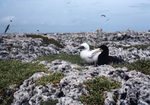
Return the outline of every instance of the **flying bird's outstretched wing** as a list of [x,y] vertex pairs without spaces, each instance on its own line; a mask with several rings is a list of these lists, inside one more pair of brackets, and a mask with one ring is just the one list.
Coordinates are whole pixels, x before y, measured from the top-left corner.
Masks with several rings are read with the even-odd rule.
[[9,28],[10,24],[8,25],[7,26],[5,30],[5,34]]
[[101,15],[101,17],[106,17],[106,15]]

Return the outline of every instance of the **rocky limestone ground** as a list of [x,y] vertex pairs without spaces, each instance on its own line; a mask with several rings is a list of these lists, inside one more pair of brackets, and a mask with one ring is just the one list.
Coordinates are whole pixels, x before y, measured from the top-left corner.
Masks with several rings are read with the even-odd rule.
[[[129,31],[121,32],[106,32],[108,33],[100,32],[87,32],[75,33],[45,34],[32,34],[34,35],[38,35],[52,39],[60,43],[63,47],[63,48],[58,45],[53,44],[49,43],[50,44],[45,44],[43,39],[39,38],[33,38],[29,37],[28,38],[26,34],[1,34],[0,37],[0,59],[15,59],[20,60],[24,62],[29,62],[36,58],[46,55],[62,53],[62,52],[70,54],[79,54],[79,50],[77,50],[81,43],[85,42],[87,43],[93,48],[97,47],[102,44],[106,44],[109,47],[110,51],[110,55],[115,56],[117,56],[124,59],[124,60],[129,62],[133,62],[139,59],[150,59],[150,32],[136,32],[128,30]],[[137,47],[141,45],[141,48]]]
[[77,86],[81,84],[85,81],[89,80],[97,76],[104,76],[109,78],[113,78],[120,82],[121,82],[122,86],[120,89],[116,89],[111,92],[105,92],[106,99],[105,100],[105,104],[108,105],[112,105],[116,103],[113,98],[113,94],[117,94],[118,95],[118,99],[117,101],[118,105],[149,105],[150,103],[150,76],[142,74],[142,73],[134,71],[128,71],[126,67],[122,68],[114,68],[111,66],[107,65],[99,66],[100,67],[87,66],[81,71],[80,71],[75,68],[79,68],[80,66],[61,60],[56,60],[51,63],[48,63],[44,61],[40,62],[43,64],[51,71],[57,72],[61,72],[65,74],[65,76],[59,83],[57,88],[55,88],[50,84],[46,84],[48,85],[44,86],[41,85],[34,88],[32,88],[34,84],[36,79],[49,74],[43,73],[44,72],[36,73],[33,76],[26,80],[24,82],[20,87],[20,89],[14,93],[14,101],[12,105],[39,105],[42,100],[46,101],[50,99],[58,99],[58,101],[57,105],[84,105],[78,100],[81,96],[82,92],[87,92],[84,86],[80,89],[75,86]]
[[[52,99],[57,99],[58,101],[57,105],[83,105],[79,100],[83,92],[88,93],[84,86],[80,89],[76,86],[83,84],[83,82],[92,79],[97,76],[102,76],[114,79],[122,83],[122,88],[112,90],[111,92],[104,92],[106,98],[104,103],[107,105],[113,105],[117,102],[118,105],[150,105],[150,76],[136,71],[128,71],[127,67],[119,68],[114,68],[109,65],[103,65],[98,67],[90,66],[84,66],[84,68],[78,65],[68,62],[61,60],[56,60],[50,63],[43,61],[39,62],[45,65],[46,69],[47,67],[49,72],[60,72],[65,75],[63,79],[57,85],[57,87],[55,87],[50,83],[45,86],[40,85],[33,88],[35,81],[39,78],[50,74],[48,73],[40,72],[32,75],[29,79],[25,80],[18,90],[14,94],[14,99],[12,105],[39,105],[41,101],[46,101]],[[79,54],[79,50],[77,49],[81,43],[86,42],[93,48],[97,47],[102,44],[106,44],[110,50],[110,55],[119,57],[123,59],[128,62],[133,62],[139,59],[150,59],[150,32],[136,32],[129,30],[122,32],[109,32],[105,33],[100,30],[95,31],[97,32],[66,33],[46,34],[36,34],[47,38],[52,39],[60,43],[63,47],[63,48],[53,43],[45,44],[43,39],[39,38],[35,38],[27,37],[27,34],[0,34],[0,59],[13,59],[20,60],[23,62],[30,62],[35,63],[31,60],[33,60],[44,55],[58,54],[61,53],[75,54]],[[118,99],[117,101],[113,99],[113,95],[117,95]],[[78,70],[77,68],[81,68],[83,70]]]

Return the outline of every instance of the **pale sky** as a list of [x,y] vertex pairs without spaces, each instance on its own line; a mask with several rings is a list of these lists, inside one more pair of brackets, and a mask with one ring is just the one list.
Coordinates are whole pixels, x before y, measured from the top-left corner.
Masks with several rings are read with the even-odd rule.
[[137,31],[148,31],[150,28],[150,0],[0,0],[0,33],[4,33],[5,29],[6,28],[8,24],[10,24],[9,31],[8,29],[7,33],[47,33],[60,32],[58,33],[67,32],[76,32],[87,31],[89,32],[94,31],[100,28],[102,28],[104,32],[113,31],[125,31],[129,29]]

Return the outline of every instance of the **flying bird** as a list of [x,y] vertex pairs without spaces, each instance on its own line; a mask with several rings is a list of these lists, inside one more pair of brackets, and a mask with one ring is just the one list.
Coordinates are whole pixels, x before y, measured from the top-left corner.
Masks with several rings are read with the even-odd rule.
[[105,17],[107,16],[103,14],[102,16],[101,14],[101,17]]
[[5,28],[5,33],[6,33],[10,26],[10,25],[11,24],[7,25],[6,30]]
[[82,43],[78,49],[81,49],[80,56],[80,57],[83,61],[84,63],[93,64],[91,63],[96,63],[98,58],[98,56],[100,53],[101,52],[94,53],[92,52],[96,52],[97,49],[93,50],[90,50],[90,48],[88,44],[86,43]]
[[70,2],[67,2],[67,4],[70,4]]
[[12,22],[12,20],[9,21]]

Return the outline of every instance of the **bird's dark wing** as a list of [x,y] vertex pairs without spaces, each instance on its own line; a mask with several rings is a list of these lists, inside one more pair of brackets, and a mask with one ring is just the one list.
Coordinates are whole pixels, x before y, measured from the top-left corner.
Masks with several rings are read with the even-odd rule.
[[109,56],[109,63],[120,63],[124,61],[124,60],[115,56]]
[[5,34],[9,28],[10,24],[8,25],[7,26],[5,30]]
[[106,15],[101,15],[102,17],[106,17]]

